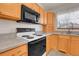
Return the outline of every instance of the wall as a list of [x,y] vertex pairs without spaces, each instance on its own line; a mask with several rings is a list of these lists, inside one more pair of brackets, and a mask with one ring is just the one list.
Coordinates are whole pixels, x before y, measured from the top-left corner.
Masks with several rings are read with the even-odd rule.
[[34,28],[39,31],[43,30],[42,29],[42,26],[40,25],[31,24],[25,23],[18,23],[15,21],[6,20],[0,19],[0,34],[5,33],[15,33],[16,31],[16,29],[17,27],[22,28]]
[[9,21],[0,19],[0,34],[5,33],[11,33],[16,32],[16,27],[15,29],[16,25],[16,22],[12,21]]
[[34,28],[38,31],[42,31],[42,25],[33,24],[25,23],[17,23],[17,27],[20,28]]

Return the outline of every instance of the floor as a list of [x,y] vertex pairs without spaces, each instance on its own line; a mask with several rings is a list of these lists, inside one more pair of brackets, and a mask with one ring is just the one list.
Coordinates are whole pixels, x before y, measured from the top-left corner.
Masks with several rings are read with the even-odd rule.
[[68,56],[68,55],[59,51],[55,50],[52,51],[51,50],[47,56]]

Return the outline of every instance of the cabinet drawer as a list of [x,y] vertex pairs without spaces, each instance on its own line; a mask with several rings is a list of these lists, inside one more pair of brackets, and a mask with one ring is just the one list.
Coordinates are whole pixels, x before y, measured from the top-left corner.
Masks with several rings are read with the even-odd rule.
[[23,45],[18,47],[14,49],[13,48],[13,52],[15,52],[16,56],[20,55],[24,53],[27,53],[28,51],[27,52],[28,48],[27,50],[27,45]]
[[28,53],[28,51],[27,47],[28,49],[27,45],[22,45],[20,46],[15,48],[4,52],[0,54],[0,56],[20,56],[24,54],[25,52],[27,56]]
[[20,20],[21,18],[21,3],[0,3],[0,9],[1,15],[0,13],[0,18],[4,19],[13,20]]

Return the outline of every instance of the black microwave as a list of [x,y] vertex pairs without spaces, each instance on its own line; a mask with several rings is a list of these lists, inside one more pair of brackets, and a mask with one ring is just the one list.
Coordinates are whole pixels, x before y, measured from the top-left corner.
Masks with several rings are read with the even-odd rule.
[[37,12],[31,9],[24,5],[21,5],[21,18],[22,22],[33,23],[34,23],[38,24],[39,22],[40,14]]

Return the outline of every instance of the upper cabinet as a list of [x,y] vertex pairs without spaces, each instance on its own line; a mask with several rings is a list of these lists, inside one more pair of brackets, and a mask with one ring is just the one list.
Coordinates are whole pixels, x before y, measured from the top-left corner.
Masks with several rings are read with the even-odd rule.
[[32,7],[33,9],[34,10],[39,13],[40,13],[39,10],[39,6],[35,3],[31,4],[34,6]]
[[39,20],[40,24],[43,24],[44,20],[43,22],[44,18],[44,10],[41,6],[40,9],[40,22]]
[[[47,18],[47,13],[42,7],[35,3],[0,3],[0,18],[11,20],[17,20],[15,21],[20,20],[21,20],[21,5],[26,5],[24,6],[28,7],[33,10],[39,13],[40,15],[40,16],[39,20],[40,24],[46,25],[47,23]],[[49,17],[51,21],[50,21],[48,22],[49,24],[52,20],[51,20],[52,18],[52,16],[49,16],[52,14],[48,14],[49,15],[48,19]]]
[[39,6],[35,3],[0,3],[0,18],[8,19],[13,20],[17,20],[15,21],[20,20],[21,20],[21,6],[22,4],[37,12],[40,13],[39,10]]
[[47,12],[47,24],[49,25],[53,25],[53,13],[51,12]]
[[41,6],[40,9],[40,24],[46,25],[47,23],[47,14],[43,8]]
[[33,4],[31,3],[24,3],[22,4],[32,9],[33,8]]
[[46,26],[47,22],[47,12],[45,10],[44,15],[44,23]]
[[17,3],[0,3],[0,18],[2,18],[14,20],[20,20],[21,18],[21,4]]
[[35,3],[24,3],[25,7],[26,6],[39,13],[39,6]]

